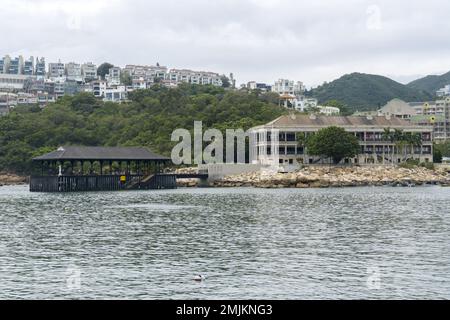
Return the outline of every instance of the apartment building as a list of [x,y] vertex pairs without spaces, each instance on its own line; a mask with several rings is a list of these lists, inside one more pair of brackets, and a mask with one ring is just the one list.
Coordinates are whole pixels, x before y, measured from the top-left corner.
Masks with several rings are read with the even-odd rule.
[[436,91],[436,96],[439,97],[443,97],[450,96],[450,84],[447,85],[440,89]]
[[81,65],[81,70],[82,80],[85,82],[89,82],[97,79],[97,66],[94,64],[90,62],[88,62]]
[[301,81],[296,81],[285,79],[280,79],[276,81],[272,87],[272,91],[277,93],[281,96],[282,95],[288,95],[295,96],[295,97],[303,95],[304,91],[305,91],[305,87]]
[[411,117],[411,122],[421,125],[431,125],[434,130],[434,140],[439,141],[450,139],[450,97],[434,101],[409,103],[409,104],[415,111],[415,116]]
[[38,77],[42,78],[46,76],[46,67],[45,58],[43,57],[39,58],[36,58],[35,71],[35,75]]
[[186,69],[171,69],[168,73],[166,79],[168,82],[176,85],[182,83],[187,83],[203,85],[209,85],[222,86],[222,82],[221,77],[219,74],[211,72],[197,71],[190,70]]
[[109,86],[116,86],[121,84],[121,68],[119,67],[113,67],[109,69],[109,73],[105,76],[106,81],[107,81]]
[[72,62],[65,64],[65,72],[67,81],[72,81],[80,83],[84,81],[83,80],[81,66],[80,64]]
[[54,63],[49,63],[49,69],[48,74],[49,78],[54,79],[61,78],[65,78],[65,65],[59,61],[60,62]]

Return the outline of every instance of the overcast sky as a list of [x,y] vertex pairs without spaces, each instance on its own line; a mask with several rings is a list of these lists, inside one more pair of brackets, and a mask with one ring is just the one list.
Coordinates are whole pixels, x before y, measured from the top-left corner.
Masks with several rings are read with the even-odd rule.
[[307,1],[283,0],[94,0],[0,0],[0,28],[2,35],[0,42],[0,55],[46,56],[46,61],[81,62],[92,61],[96,63],[107,61],[120,66],[127,64],[154,64],[158,62],[169,67],[205,70],[228,74],[234,72],[238,84],[253,80],[271,83],[280,77],[303,81],[308,87],[317,85],[355,71],[385,75],[404,82],[429,74],[440,74],[450,70],[450,0],[372,0],[311,0]]

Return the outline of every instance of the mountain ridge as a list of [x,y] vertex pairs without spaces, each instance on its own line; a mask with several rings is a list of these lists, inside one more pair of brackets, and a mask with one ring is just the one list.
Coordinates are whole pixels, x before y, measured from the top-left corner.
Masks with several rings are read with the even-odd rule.
[[317,98],[322,104],[330,100],[337,100],[343,103],[352,111],[376,110],[392,99],[398,98],[408,102],[430,100],[434,96],[428,92],[421,89],[412,88],[384,76],[356,72],[346,74],[335,80],[312,89],[306,93],[309,95]]

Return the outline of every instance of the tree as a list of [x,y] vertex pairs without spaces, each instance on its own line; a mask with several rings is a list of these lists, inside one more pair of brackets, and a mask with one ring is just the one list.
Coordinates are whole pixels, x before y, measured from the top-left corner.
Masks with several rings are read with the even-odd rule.
[[105,79],[105,75],[109,73],[109,69],[115,66],[107,62],[106,62],[102,64],[97,68],[97,73],[103,80]]
[[442,163],[443,154],[442,153],[441,148],[439,148],[437,144],[434,144],[433,147],[433,162],[436,163]]
[[224,88],[229,88],[231,84],[230,83],[229,78],[224,75],[221,76],[222,86]]
[[120,76],[120,80],[123,85],[130,86],[132,85],[132,78],[129,72],[122,72]]
[[338,164],[342,159],[352,157],[358,154],[360,150],[360,146],[357,138],[352,134],[345,131],[345,129],[334,126],[332,126],[320,130],[315,134],[309,137],[306,142],[308,153],[312,155],[323,156],[331,158],[335,164]]

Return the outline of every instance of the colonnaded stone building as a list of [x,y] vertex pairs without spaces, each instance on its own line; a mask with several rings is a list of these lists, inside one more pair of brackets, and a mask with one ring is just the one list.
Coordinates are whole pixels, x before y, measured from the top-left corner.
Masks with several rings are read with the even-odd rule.
[[[250,137],[250,163],[265,165],[275,165],[293,168],[301,164],[321,164],[332,163],[331,159],[309,155],[307,149],[301,141],[300,136],[304,137],[313,134],[319,130],[331,126],[338,126],[353,134],[358,138],[361,149],[360,154],[353,158],[342,159],[342,163],[367,164],[397,164],[410,159],[417,159],[421,162],[433,162],[433,128],[429,126],[419,126],[401,118],[386,116],[346,116],[295,115],[293,114],[280,117],[264,125],[249,129]],[[389,140],[384,133],[389,128],[392,132],[395,128],[405,133],[416,134],[421,138],[419,142],[412,145]]]

